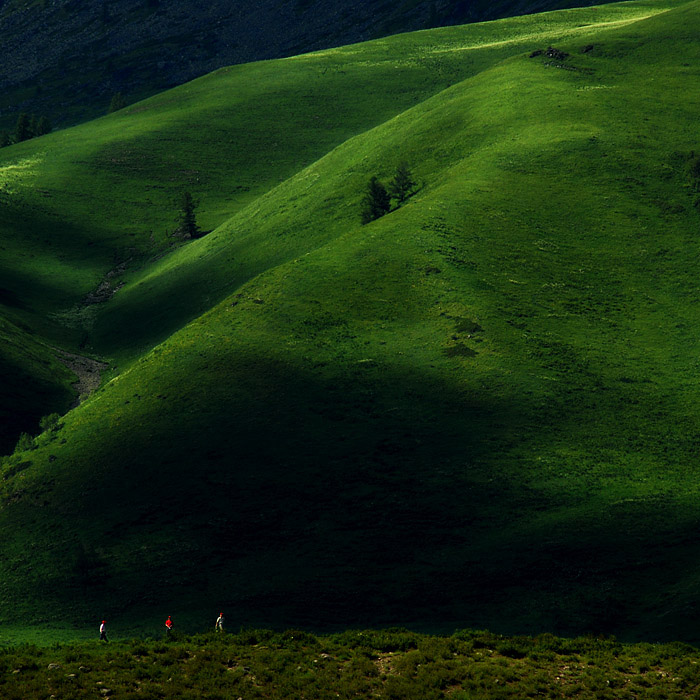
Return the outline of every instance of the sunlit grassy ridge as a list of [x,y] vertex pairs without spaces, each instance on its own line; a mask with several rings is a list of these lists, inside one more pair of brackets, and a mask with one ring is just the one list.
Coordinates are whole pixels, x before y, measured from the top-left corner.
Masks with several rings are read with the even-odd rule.
[[[325,627],[397,623],[450,630],[462,623],[506,630],[612,631],[629,636],[697,638],[688,614],[698,597],[693,533],[697,523],[697,383],[698,217],[689,165],[697,144],[698,2],[623,4],[412,35],[215,74],[114,116],[1,154],[14,164],[45,153],[32,183],[8,198],[15,221],[47,190],[46,217],[62,221],[57,246],[69,251],[73,281],[54,296],[36,293],[32,309],[47,336],[73,337],[120,365],[100,391],[5,467],[24,466],[3,482],[2,600],[5,619],[75,623],[106,614],[136,628],[165,606],[186,621],[223,605],[241,623]],[[400,159],[409,162],[421,186],[405,206],[368,225],[359,225],[360,198],[371,174],[387,181]],[[171,197],[184,186],[200,195],[202,224],[214,232],[154,261],[172,223]],[[129,261],[123,288],[70,331],[59,320],[119,261]],[[29,257],[19,282],[28,288],[51,268]],[[553,43],[571,55],[563,61],[529,54]],[[19,260],[25,235],[17,224],[6,228]]]

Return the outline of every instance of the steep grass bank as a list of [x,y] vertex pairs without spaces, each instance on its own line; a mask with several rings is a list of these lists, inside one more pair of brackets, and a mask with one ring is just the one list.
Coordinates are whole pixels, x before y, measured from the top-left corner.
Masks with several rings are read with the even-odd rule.
[[[0,409],[0,454],[8,454],[13,451],[21,433],[39,433],[39,419],[53,413],[66,413],[73,399],[73,394],[68,387],[71,380],[71,374],[60,362],[54,349],[44,343],[26,326],[16,324],[6,318],[0,317],[0,383],[3,400]],[[9,303],[16,303],[13,297]]]

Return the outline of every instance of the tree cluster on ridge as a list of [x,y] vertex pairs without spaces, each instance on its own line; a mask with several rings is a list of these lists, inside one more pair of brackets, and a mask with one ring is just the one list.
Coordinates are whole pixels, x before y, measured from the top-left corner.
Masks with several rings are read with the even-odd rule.
[[362,201],[361,222],[366,224],[383,216],[392,210],[391,203],[392,198],[396,203],[395,209],[401,207],[414,192],[416,185],[411,171],[406,162],[402,160],[397,167],[392,179],[386,188],[375,175],[371,177]]

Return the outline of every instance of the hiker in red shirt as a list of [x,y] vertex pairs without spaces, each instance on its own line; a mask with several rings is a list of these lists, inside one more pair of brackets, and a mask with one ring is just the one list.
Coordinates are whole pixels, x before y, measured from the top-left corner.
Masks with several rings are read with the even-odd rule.
[[165,623],[166,629],[166,635],[170,637],[173,627],[173,622],[170,615],[169,615]]

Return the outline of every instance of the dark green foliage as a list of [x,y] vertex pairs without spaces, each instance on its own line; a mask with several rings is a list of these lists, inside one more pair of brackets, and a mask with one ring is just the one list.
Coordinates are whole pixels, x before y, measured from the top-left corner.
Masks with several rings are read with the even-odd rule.
[[[19,115],[17,120],[14,132],[14,142],[17,143],[50,133],[53,127],[47,117],[43,116],[39,118],[33,114],[30,115],[24,112]],[[0,136],[0,147],[3,145],[9,145]]]
[[9,135],[6,131],[2,131],[1,133],[0,131],[0,148],[2,148],[8,146],[12,143],[11,139]]
[[23,112],[19,116],[15,127],[14,140],[18,143],[29,139],[33,137],[34,133],[32,128],[31,119],[28,114]]
[[27,433],[21,433],[17,442],[15,450],[17,452],[27,451],[34,448],[34,441],[32,437]]
[[45,116],[41,116],[37,122],[35,132],[35,136],[41,136],[50,133],[52,130],[52,126],[50,120]]
[[692,178],[696,179],[700,179],[700,156],[693,156],[689,167],[689,171]]
[[56,427],[61,416],[57,413],[52,413],[40,419],[39,425],[42,431],[50,430]]
[[402,161],[397,167],[394,175],[388,186],[388,191],[391,197],[394,198],[399,206],[403,204],[411,195],[416,185],[412,172],[405,161]]
[[[276,700],[292,698],[357,698],[380,697],[402,700],[474,700],[518,700],[529,697],[562,698],[697,698],[700,690],[699,650],[683,645],[619,645],[613,640],[583,639],[509,638],[485,632],[460,633],[448,638],[407,632],[389,633],[378,631],[351,632],[321,637],[301,632],[273,633],[265,630],[232,634],[180,635],[164,642],[151,639],[119,639],[111,635],[118,627],[108,618],[109,645],[97,643],[99,621],[95,622],[95,641],[43,648],[31,645],[5,648],[0,654],[3,697],[31,700],[51,696],[80,699],[103,696],[131,698],[226,698],[247,697]],[[400,644],[387,646],[384,640],[397,634],[404,639]]]
[[108,113],[112,113],[120,110],[124,108],[127,104],[125,98],[121,92],[116,92],[112,97],[108,111]]
[[700,155],[692,151],[690,157],[688,164],[688,172],[690,179],[691,186],[696,190],[700,190]]
[[390,211],[390,198],[386,188],[378,179],[375,175],[368,182],[367,190],[363,198],[362,203],[361,222],[366,224],[383,216]]
[[195,212],[197,202],[189,191],[184,191],[180,198],[180,205],[179,222],[175,232],[175,236],[185,239],[194,239],[201,236],[201,232],[197,224]]

